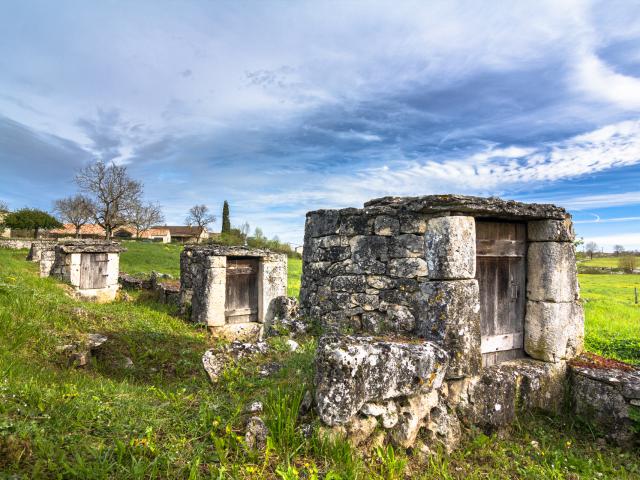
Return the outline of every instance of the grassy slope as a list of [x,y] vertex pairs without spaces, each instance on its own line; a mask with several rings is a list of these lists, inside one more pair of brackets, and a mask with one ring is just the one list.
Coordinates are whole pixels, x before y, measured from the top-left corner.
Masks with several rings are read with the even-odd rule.
[[[279,353],[231,368],[216,387],[208,382],[199,362],[201,354],[211,343],[202,329],[184,322],[163,306],[133,293],[134,301],[100,305],[77,302],[65,295],[64,288],[52,279],[37,279],[36,266],[23,260],[25,253],[0,249],[0,454],[0,476],[16,473],[28,478],[281,478],[291,464],[304,474],[332,471],[336,478],[401,478],[390,473],[408,462],[407,473],[416,478],[640,478],[638,455],[606,447],[595,442],[589,431],[569,418],[525,418],[505,440],[473,433],[459,451],[449,456],[437,455],[425,463],[397,451],[395,460],[388,454],[365,458],[341,444],[332,446],[277,428],[276,418],[285,418],[293,401],[277,394],[279,386],[284,391],[300,391],[300,385],[312,380],[313,339],[302,341],[302,349],[294,354],[283,353],[282,341],[274,341]],[[242,432],[242,406],[255,399],[266,401],[266,419],[273,431],[269,456],[246,452],[238,435]],[[56,347],[82,337],[86,332],[103,332],[110,340],[86,369],[68,368]],[[258,363],[276,359],[286,367],[271,380],[257,376]],[[127,357],[133,361],[132,369],[124,366]]]

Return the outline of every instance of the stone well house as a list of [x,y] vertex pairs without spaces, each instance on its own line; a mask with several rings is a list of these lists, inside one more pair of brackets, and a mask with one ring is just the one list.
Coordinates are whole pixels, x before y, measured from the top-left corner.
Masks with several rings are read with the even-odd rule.
[[99,302],[109,302],[115,299],[119,286],[118,282],[119,270],[119,254],[123,250],[118,242],[104,241],[76,240],[50,244],[40,242],[39,248],[32,247],[31,255],[39,255],[40,261],[40,277],[53,276],[71,285],[79,298]]
[[215,335],[232,339],[249,338],[257,338],[260,334],[263,324],[269,318],[274,298],[287,294],[287,256],[266,250],[212,245],[186,245],[181,255],[180,263],[181,279],[181,305],[190,306],[192,321],[206,324]]
[[209,238],[209,232],[205,227],[193,226],[166,226],[164,227],[153,227],[156,228],[165,228],[169,230],[170,237],[172,242],[183,243],[198,243]]
[[490,430],[510,423],[518,406],[557,409],[561,403],[567,361],[582,352],[584,316],[579,299],[571,218],[564,209],[551,205],[527,204],[497,199],[450,195],[418,197],[388,197],[368,202],[362,209],[322,210],[307,213],[304,245],[301,308],[306,315],[321,319],[327,331],[356,333],[351,336],[326,336],[319,344],[316,400],[321,418],[326,424],[350,430],[352,424],[381,415],[395,443],[412,446],[421,427],[447,444],[452,444],[461,420]]

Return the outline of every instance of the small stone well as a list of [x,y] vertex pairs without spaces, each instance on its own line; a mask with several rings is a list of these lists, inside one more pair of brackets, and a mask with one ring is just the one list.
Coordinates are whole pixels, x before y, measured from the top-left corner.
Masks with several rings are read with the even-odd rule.
[[123,249],[118,242],[104,241],[83,241],[76,240],[62,242],[41,250],[40,255],[41,276],[54,276],[72,285],[79,298],[100,302],[109,302],[114,300],[119,288],[118,280],[119,270],[119,255]]
[[190,316],[192,321],[206,324],[215,335],[231,339],[254,339],[258,337],[266,320],[270,317],[274,298],[287,294],[287,255],[272,252],[268,250],[208,245],[186,245],[182,253],[180,263],[181,276],[180,302],[185,308],[190,306]]
[[[511,423],[518,407],[556,410],[562,405],[567,361],[582,352],[584,320],[579,297],[571,217],[562,207],[456,195],[434,195],[419,197],[388,197],[367,202],[363,209],[321,210],[308,213],[306,218],[301,296],[301,313],[321,320],[326,330],[334,333],[348,331],[356,335],[330,336],[321,341],[317,356],[316,399],[322,421],[335,428],[360,431],[363,419],[378,417],[396,445],[412,446],[423,426],[429,438],[442,441],[448,448],[455,443],[461,423],[476,425],[491,431]],[[402,389],[394,384],[402,380]]]

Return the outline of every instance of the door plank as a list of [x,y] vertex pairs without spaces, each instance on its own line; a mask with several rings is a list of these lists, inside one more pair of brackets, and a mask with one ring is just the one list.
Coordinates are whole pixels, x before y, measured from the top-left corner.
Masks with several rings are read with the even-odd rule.
[[227,323],[239,323],[257,321],[258,315],[258,274],[259,260],[255,258],[231,258],[227,258],[226,284],[225,315]]
[[510,222],[476,221],[477,272],[476,276],[480,289],[481,341],[481,350],[483,354],[483,365],[488,366],[523,356],[524,320],[526,306],[524,297],[526,277],[526,224]]

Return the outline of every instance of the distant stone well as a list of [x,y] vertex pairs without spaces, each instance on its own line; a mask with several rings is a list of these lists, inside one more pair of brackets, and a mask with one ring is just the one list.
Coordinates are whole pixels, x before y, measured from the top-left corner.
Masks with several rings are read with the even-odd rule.
[[[517,405],[553,409],[560,406],[567,361],[582,352],[584,320],[579,297],[571,217],[561,207],[450,194],[418,197],[388,197],[367,202],[363,209],[321,210],[307,213],[304,242],[301,305],[302,314],[320,319],[328,332],[354,332],[357,336],[323,342],[317,359],[318,387],[316,397],[324,422],[334,426],[351,421],[335,413],[346,411],[326,397],[349,399],[349,412],[359,411],[360,418],[370,412],[407,409],[413,404],[419,405],[405,416],[414,420],[395,429],[391,436],[399,445],[411,446],[420,427],[444,430],[452,437],[458,419],[446,413],[456,411],[464,421],[491,429],[508,424],[513,418]],[[363,371],[344,376],[350,383],[361,376],[363,385],[336,385],[339,377],[331,373],[339,362],[354,368],[348,352],[375,352],[375,348],[401,352],[412,351],[418,365],[437,365],[437,369],[403,392],[385,390],[383,385],[369,385],[381,374],[375,361],[363,362]],[[391,377],[402,378],[403,360],[388,358],[383,368],[396,368]],[[419,359],[428,352],[444,350],[446,359]],[[359,399],[344,392],[379,392]],[[434,345],[434,349],[418,349],[412,345],[417,341]],[[429,409],[438,407],[438,420],[430,417]]]
[[190,316],[192,321],[206,324],[215,335],[231,339],[256,339],[260,334],[262,325],[271,314],[273,299],[287,294],[287,256],[267,250],[209,245],[188,245],[182,251],[180,263],[181,277],[180,302],[185,307],[190,306]]
[[100,302],[109,302],[114,300],[119,288],[118,280],[119,270],[119,255],[123,249],[118,242],[102,241],[73,240],[46,246],[40,249],[40,276],[53,276],[62,280],[73,286],[79,298]]

